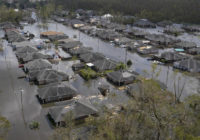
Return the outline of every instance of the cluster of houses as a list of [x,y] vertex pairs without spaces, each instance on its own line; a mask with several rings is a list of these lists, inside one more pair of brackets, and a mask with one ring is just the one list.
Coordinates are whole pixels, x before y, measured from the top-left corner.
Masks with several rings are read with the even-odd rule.
[[[29,40],[35,37],[30,33],[23,33],[14,25],[10,23],[0,25],[5,30],[5,37],[11,45],[19,62],[19,68],[22,68],[25,73],[27,81],[36,85],[38,85],[38,91],[37,98],[41,104],[64,102],[49,108],[48,117],[55,126],[65,126],[65,118],[67,114],[73,113],[73,120],[81,120],[89,116],[96,116],[100,113],[98,109],[94,107],[88,99],[77,97],[82,94],[69,81],[71,78],[67,72],[62,72],[55,68],[55,63],[62,61],[72,61],[77,58],[81,62],[71,66],[73,70],[86,80],[90,80],[90,78],[105,77],[109,83],[117,87],[128,86],[127,93],[132,96],[139,93],[142,89],[136,73],[124,69],[121,63],[111,59],[98,52],[94,52],[91,48],[83,46],[81,42],[71,38],[62,32],[49,31],[40,33],[41,40],[47,40],[49,41],[38,44],[32,44]],[[186,71],[200,73],[200,60],[196,59],[200,53],[200,48],[194,43],[180,40],[172,36],[178,36],[185,31],[194,32],[199,32],[198,27],[196,26],[183,26],[182,28],[178,28],[169,21],[164,21],[156,24],[144,19],[136,20],[132,26],[121,25],[121,24],[111,22],[112,15],[108,14],[98,17],[91,11],[79,10],[76,11],[76,17],[72,19],[66,18],[69,13],[65,11],[60,12],[56,12],[52,18],[57,22],[63,23],[64,25],[71,26],[85,33],[113,43],[117,46],[127,48],[129,51],[136,52],[141,55],[145,55],[149,56],[154,60],[170,64],[175,68]],[[158,26],[165,27],[162,34],[151,34],[143,31],[139,28],[155,28]],[[109,85],[102,85],[98,87],[98,89],[104,97],[109,91]],[[158,50],[162,48],[174,48],[174,50],[161,53],[161,55]]]
[[[195,43],[179,39],[178,37],[186,32],[193,33],[200,32],[200,26],[196,25],[185,25],[179,26],[170,21],[163,21],[156,23],[154,23],[146,19],[140,19],[134,18],[135,22],[131,25],[125,25],[117,23],[112,22],[113,15],[108,14],[101,16],[96,15],[95,12],[80,9],[74,12],[77,14],[72,18],[58,16],[54,16],[54,19],[63,18],[62,23],[68,26],[70,26],[83,32],[91,36],[97,37],[103,40],[112,42],[117,46],[127,48],[129,51],[136,52],[141,55],[146,55],[156,59],[157,60],[161,60],[168,63],[168,60],[159,55],[159,49],[174,48],[174,50],[166,53],[169,54],[173,53],[174,56],[180,56],[184,55],[183,58],[188,57],[188,63],[195,63],[199,61],[197,58],[200,53],[200,47],[195,44]],[[147,32],[143,29],[155,29],[158,28],[164,28],[160,33],[153,33]],[[178,68],[177,64],[173,67],[183,70],[194,71],[189,69],[191,65],[188,65],[188,68],[181,68],[183,67],[180,62]],[[199,73],[199,66],[197,66],[195,71]],[[178,61],[172,59],[173,62]],[[181,59],[180,61],[185,59]]]
[[[98,73],[102,74],[97,76],[104,76],[109,82],[115,86],[122,86],[131,84],[135,82],[136,78],[136,74],[122,69],[117,69],[120,63],[108,58],[102,54],[92,51],[92,49],[88,47],[84,47],[81,42],[70,38],[66,35],[64,33],[52,31],[43,32],[40,34],[40,38],[48,42],[45,42],[38,44],[31,43],[26,35],[21,33],[19,29],[14,26],[7,26],[5,30],[4,29],[6,38],[10,44],[14,51],[19,63],[19,67],[24,71],[26,80],[32,84],[38,85],[38,93],[36,97],[41,104],[55,103],[60,102],[65,102],[49,108],[48,115],[49,120],[56,126],[65,126],[65,118],[67,114],[73,113],[73,120],[81,120],[91,115],[96,116],[98,115],[99,110],[92,105],[88,99],[84,98],[78,98],[81,94],[79,90],[74,87],[69,81],[71,77],[65,72],[62,72],[54,68],[54,61],[73,61],[72,58],[80,59],[80,63],[72,65],[74,72],[79,72],[84,69],[90,69]],[[109,91],[109,85],[100,85],[98,89],[102,95],[106,96]],[[14,31],[14,36],[9,33]],[[54,41],[57,44],[53,44]]]
[[[126,72],[124,70],[116,69],[120,64],[120,63],[108,58],[102,54],[97,52],[93,52],[91,48],[86,47],[82,46],[82,43],[78,41],[71,39],[64,39],[66,40],[61,39],[63,40],[58,40],[59,45],[61,46],[63,50],[73,56],[77,57],[81,62],[82,63],[74,64],[72,67],[74,71],[79,71],[86,68],[89,68],[93,70],[98,73],[106,73],[107,75],[106,74],[107,79],[111,79],[112,83],[116,85],[121,86],[129,82],[127,82],[130,77],[130,80],[131,78],[130,83],[134,81],[135,79],[135,75],[131,73],[126,71]],[[121,76],[117,81],[119,82],[115,82],[116,80],[115,78],[119,78],[115,73],[119,73],[123,76]],[[107,73],[107,71],[110,72],[112,73]],[[113,76],[109,76],[112,75],[113,73]],[[123,74],[126,73],[127,73],[128,74]]]

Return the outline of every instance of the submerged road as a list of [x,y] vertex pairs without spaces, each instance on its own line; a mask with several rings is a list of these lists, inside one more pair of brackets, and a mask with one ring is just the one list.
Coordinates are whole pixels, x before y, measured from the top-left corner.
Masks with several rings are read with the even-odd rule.
[[[127,60],[132,60],[133,64],[130,68],[130,70],[133,70],[139,73],[143,76],[146,77],[151,78],[152,72],[152,62],[148,61],[146,58],[142,57],[136,53],[126,52],[125,48],[116,47],[112,45],[108,42],[103,41],[95,37],[92,37],[86,34],[73,29],[70,27],[65,26],[62,24],[54,22],[49,22],[48,24],[48,28],[46,29],[40,28],[38,27],[39,23],[34,23],[36,24],[26,26],[24,27],[24,31],[28,31],[32,33],[38,38],[40,37],[40,33],[47,30],[52,31],[57,31],[62,32],[66,34],[72,39],[75,34],[81,42],[87,47],[92,47],[94,52],[98,52],[103,54],[108,57],[116,61],[120,61],[124,62],[127,57]],[[175,90],[181,94],[182,99],[192,94],[199,93],[200,91],[200,82],[199,78],[186,75],[182,74],[181,72],[175,73],[172,67],[170,67],[162,65],[158,65],[157,71],[159,71],[159,76],[158,74],[157,80],[158,80],[167,85],[169,91],[174,92]],[[167,49],[165,50],[160,50],[160,52],[166,51]],[[174,88],[174,83],[176,83],[176,88]],[[183,87],[183,92],[181,93],[182,89]],[[190,36],[187,37],[190,38]]]
[[[21,69],[18,68],[18,62],[12,49],[5,43],[5,48],[3,52],[0,52],[0,106],[1,106],[0,110],[0,114],[5,117],[9,120],[11,124],[11,128],[8,135],[7,139],[10,140],[28,140],[26,139],[32,140],[47,139],[50,135],[52,130],[49,126],[49,124],[45,114],[46,112],[44,108],[43,110],[41,106],[38,102],[36,97],[35,99],[36,91],[36,86],[31,85],[24,79],[19,79],[18,77],[23,75],[24,74]],[[29,125],[32,121],[36,121],[40,123],[40,129],[39,131],[35,130],[30,130]]]

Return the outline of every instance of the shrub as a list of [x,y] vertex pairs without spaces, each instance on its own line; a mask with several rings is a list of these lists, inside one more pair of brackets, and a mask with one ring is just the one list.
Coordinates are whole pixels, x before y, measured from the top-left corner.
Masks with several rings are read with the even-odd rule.
[[131,66],[132,65],[132,61],[130,60],[128,60],[127,63],[128,66]]
[[126,69],[126,65],[123,63],[121,63],[117,65],[115,69],[118,70],[122,70]]
[[32,129],[39,129],[40,124],[39,123],[39,122],[34,121],[32,122],[31,122],[29,126],[31,130]]
[[81,70],[80,69],[80,74],[85,80],[89,80],[97,77],[97,73],[93,70],[90,68],[86,68]]

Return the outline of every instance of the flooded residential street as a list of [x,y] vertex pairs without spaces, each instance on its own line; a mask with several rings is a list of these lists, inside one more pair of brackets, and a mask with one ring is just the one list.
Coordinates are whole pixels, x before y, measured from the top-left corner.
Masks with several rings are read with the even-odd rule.
[[[12,140],[18,138],[16,139],[26,140],[27,138],[31,140],[40,139],[48,139],[52,134],[53,130],[51,124],[47,118],[48,108],[41,106],[36,96],[38,86],[32,85],[23,78],[19,79],[25,73],[17,67],[19,65],[15,55],[12,49],[6,41],[4,41],[4,51],[0,53],[0,73],[1,71],[0,79],[0,104],[1,108],[0,113],[7,118],[11,122],[12,126],[11,130],[9,132],[8,139]],[[30,25],[24,27],[24,32],[28,31],[34,34],[37,37],[30,42],[35,43],[40,39],[40,33],[47,30],[57,31],[65,33],[72,39],[75,34],[78,40],[82,42],[84,46],[93,48],[93,52],[98,52],[103,54],[109,58],[119,62],[125,62],[126,60],[131,60],[134,64],[128,69],[131,71],[135,71],[147,78],[152,78],[152,61],[148,61],[146,57],[142,57],[136,53],[129,52],[124,48],[116,47],[112,44],[101,40],[97,38],[89,36],[83,33],[61,24],[60,23],[50,22],[48,25],[48,29],[39,28],[37,23]],[[61,61],[57,64],[53,64],[53,69],[64,72],[69,75],[70,79],[68,83],[72,84],[78,91],[79,95],[77,98],[81,98],[83,97],[89,99],[94,106],[99,109],[103,106],[111,107],[127,103],[129,99],[124,90],[119,90],[104,78],[100,77],[87,82],[72,70],[72,65],[81,62],[78,60],[74,61]],[[157,71],[159,71],[159,75],[156,79],[167,85],[169,91],[174,92],[174,81],[177,85],[176,91],[178,92],[183,89],[182,99],[187,96],[199,92],[199,81],[198,77],[186,76],[179,72],[175,73],[172,67],[168,66],[158,65]],[[100,95],[98,88],[99,86],[104,84],[109,85],[111,89],[111,93],[107,98]],[[29,125],[32,121],[36,121],[40,123],[40,127],[39,131],[29,129]],[[0,36],[4,37],[4,32],[0,30]],[[160,53],[170,49],[160,50]],[[114,96],[110,99],[109,96]]]
[[[36,97],[38,87],[29,83],[25,78],[18,78],[24,76],[25,74],[19,67],[18,68],[19,64],[14,52],[8,43],[4,40],[4,51],[0,53],[0,63],[1,65],[0,70],[1,74],[0,87],[0,95],[1,103],[0,101],[1,108],[0,113],[7,118],[10,122],[12,126],[10,132],[9,130],[8,139],[12,140],[16,138],[18,139],[25,140],[28,138],[31,140],[40,139],[49,139],[53,132],[52,126],[47,118],[48,108],[41,105]],[[104,78],[100,78],[92,80],[85,82],[85,80],[77,74],[73,72],[72,68],[71,68],[73,64],[79,63],[79,60],[75,61],[61,61],[57,64],[53,64],[53,69],[66,73],[72,78],[69,82],[78,90],[79,94],[78,99],[83,97],[89,99],[96,107],[100,109],[101,107],[106,105],[109,109],[117,105],[121,105],[125,103],[129,100],[124,90],[118,90]],[[103,84],[110,85],[111,94],[108,96],[113,96],[112,98],[104,97],[98,92],[98,87]],[[29,124],[34,121],[40,122],[40,126],[39,130],[32,130],[29,128]],[[67,34],[73,36],[73,32]],[[39,35],[37,31],[36,33],[37,37]],[[110,45],[104,42],[100,42],[105,44]],[[116,58],[115,55],[110,57]],[[89,41],[87,45],[91,45]],[[28,27],[26,25],[25,31]],[[73,31],[72,29],[68,31]]]
[[[0,104],[1,108],[0,112],[3,116],[7,117],[10,122],[12,125],[11,129],[9,132],[8,139],[12,140],[15,139],[19,139],[23,140],[28,139],[32,140],[39,139],[43,139],[49,137],[49,134],[52,133],[52,129],[50,129],[48,120],[47,120],[45,116],[46,112],[41,106],[38,102],[37,98],[35,98],[37,91],[36,92],[37,87],[33,85],[30,85],[24,78],[20,79],[18,79],[18,77],[23,75],[24,74],[22,70],[18,68],[18,62],[15,55],[10,47],[5,43],[6,46],[4,52],[0,54],[0,66],[1,64],[0,71],[1,72],[0,79],[0,97],[1,101]],[[41,131],[33,131],[29,129],[29,124],[33,121],[37,121],[41,123],[42,124],[40,130]]]
[[[129,69],[137,72],[146,77],[147,77],[151,78],[152,72],[152,62],[147,60],[147,58],[142,57],[136,53],[132,53],[125,50],[127,49],[113,46],[111,43],[100,40],[100,39],[89,36],[70,27],[65,26],[59,23],[51,22],[48,25],[48,29],[42,29],[37,27],[38,23],[32,24],[34,25],[29,25],[24,27],[24,31],[28,31],[34,33],[35,36],[39,38],[40,33],[47,30],[52,31],[50,30],[62,32],[66,34],[71,38],[75,35],[79,38],[76,38],[82,42],[84,46],[88,47],[92,47],[94,52],[98,52],[103,54],[109,58],[119,61],[125,62],[125,59],[130,60],[134,63],[133,64]],[[199,77],[193,77],[185,75],[179,72],[180,73],[175,73],[172,67],[171,67],[159,65],[158,66],[157,70],[161,72],[157,78],[159,80],[163,83],[167,85],[169,91],[175,92],[174,91],[174,80],[178,86],[176,86],[182,89],[183,85],[184,87],[182,98],[194,93],[198,93],[200,90],[199,83],[200,85]],[[156,32],[160,32],[163,30],[159,28],[160,29],[154,30],[156,29],[149,29],[148,31],[153,33]],[[186,37],[185,33],[182,38],[186,38],[190,39],[192,37],[188,35]],[[200,45],[199,40],[196,38],[197,45]],[[159,51],[163,52],[163,49]],[[180,89],[175,89],[178,91]],[[180,76],[180,80],[178,80],[179,78]]]
[[200,20],[199,16],[200,10],[200,1],[194,0],[106,0],[49,0],[0,0],[0,140],[169,140],[200,140]]

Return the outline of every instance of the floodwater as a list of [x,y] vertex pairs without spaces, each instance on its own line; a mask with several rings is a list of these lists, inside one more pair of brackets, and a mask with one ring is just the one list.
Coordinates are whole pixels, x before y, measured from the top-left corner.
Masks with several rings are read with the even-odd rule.
[[[37,99],[35,96],[37,93],[37,87],[33,85],[31,85],[26,81],[23,79],[18,79],[18,77],[23,75],[24,74],[21,69],[18,68],[18,63],[14,53],[13,52],[11,48],[12,47],[7,46],[7,44],[5,41],[5,51],[0,53],[0,89],[0,106],[1,106],[0,110],[0,114],[5,117],[9,120],[11,124],[11,128],[8,135],[7,139],[13,140],[14,139],[26,140],[27,139],[33,140],[38,139],[45,139],[51,132],[52,134],[52,129],[50,129],[48,120],[46,118],[46,110],[42,108]],[[29,129],[29,124],[33,121],[37,121],[41,124],[40,131],[33,131]]]
[[[31,139],[29,140],[41,139],[45,140],[50,138],[53,133],[53,129],[51,124],[46,117],[48,112],[48,105],[45,107],[40,105],[36,97],[38,88],[36,85],[32,85],[27,81],[23,78],[19,79],[18,77],[20,77],[24,75],[23,71],[18,67],[18,62],[16,58],[15,54],[12,49],[6,41],[4,41],[4,51],[0,53],[0,89],[0,114],[5,117],[9,120],[11,124],[11,128],[8,134],[7,140],[11,140],[16,139],[24,140]],[[117,90],[114,86],[107,82],[106,78],[100,78],[85,82],[78,74],[74,73],[72,69],[72,65],[81,62],[78,60],[74,61],[61,61],[57,64],[53,64],[53,69],[67,73],[70,77],[69,83],[73,85],[78,90],[79,94],[77,98],[86,98],[91,101],[94,106],[100,110],[102,106],[113,107],[124,104],[129,99],[126,95],[124,90]],[[111,94],[107,97],[103,97],[98,90],[98,87],[103,84],[110,85]],[[40,123],[40,126],[39,130],[30,130],[29,125],[32,121],[36,121]],[[37,42],[37,39],[30,42]]]
[[[37,93],[37,86],[31,85],[24,79],[18,79],[18,76],[25,74],[18,67],[18,63],[14,53],[8,45],[6,40],[4,44],[5,48],[4,52],[0,52],[0,101],[0,114],[6,117],[10,121],[12,126],[7,139],[11,140],[16,139],[22,140],[49,139],[53,132],[53,130],[46,116],[48,112],[48,107],[42,107],[35,96]],[[98,78],[87,82],[82,79],[78,74],[74,73],[71,67],[74,63],[79,63],[79,60],[75,61],[60,61],[57,65],[53,65],[54,69],[67,73],[70,77],[69,83],[73,85],[78,90],[79,94],[78,98],[82,98],[84,97],[89,99],[93,105],[99,108],[102,106],[112,107],[118,105],[124,104],[129,99],[126,95],[124,90],[119,90],[108,82],[105,78]],[[77,35],[79,40],[87,47],[92,47],[94,52],[99,52],[112,59],[119,61],[125,62],[126,57],[132,61],[133,65],[129,69],[137,72],[146,77],[151,77],[152,75],[151,69],[152,62],[148,61],[147,62],[147,58],[142,57],[136,53],[127,52],[125,48],[121,48],[113,46],[109,42],[105,42],[97,38],[91,37],[85,34],[71,28],[55,22],[50,22],[48,25],[48,30],[58,31],[63,32],[72,38],[75,35]],[[161,73],[156,78],[167,85],[170,91],[174,91],[174,80],[177,85],[176,91],[180,91],[183,87],[183,98],[194,93],[199,93],[199,81],[196,77],[186,76],[181,73],[175,74],[171,67],[159,65],[157,69]],[[23,31],[28,31],[35,34],[36,38],[32,42],[39,40],[40,33],[47,30],[38,27],[38,23],[34,23],[36,24],[25,26]],[[105,85],[103,84],[110,85],[111,94],[104,98],[99,92],[97,88],[101,85]],[[30,130],[28,125],[33,121],[36,121],[40,123],[40,130]],[[4,33],[0,31],[0,36],[3,36]]]
[[[87,47],[92,47],[94,52],[99,52],[103,54],[108,57],[117,61],[125,62],[127,56],[127,60],[132,60],[133,64],[129,69],[129,70],[133,70],[148,78],[152,77],[152,62],[148,61],[147,58],[142,57],[136,53],[127,52],[125,48],[122,48],[116,47],[112,45],[108,42],[106,42],[94,37],[91,37],[88,35],[73,29],[70,27],[65,26],[59,23],[54,22],[50,22],[48,25],[48,29],[46,29],[38,28],[38,23],[31,25],[25,26],[24,30],[29,31],[33,33],[39,38],[40,33],[47,30],[51,30],[56,31],[63,32],[72,38],[75,34],[78,38],[76,39],[79,40]],[[175,91],[181,94],[180,89],[184,88],[183,89],[182,95],[182,99],[187,96],[195,93],[199,93],[200,91],[199,80],[198,78],[185,75],[179,72],[177,73],[174,72],[173,68],[167,66],[159,65],[158,66],[157,71],[159,71],[159,77],[155,77],[163,83],[167,85],[168,89],[168,90],[173,92]],[[183,35],[179,37],[185,38],[189,39],[193,37],[194,39],[198,45],[199,40],[192,35],[186,34]],[[159,29],[147,29],[148,32],[156,33],[156,32],[160,33],[162,32],[162,28],[157,28]],[[174,88],[174,83],[176,83],[176,88]],[[166,50],[162,50],[160,51],[164,51]],[[140,29],[143,30],[145,29]]]

